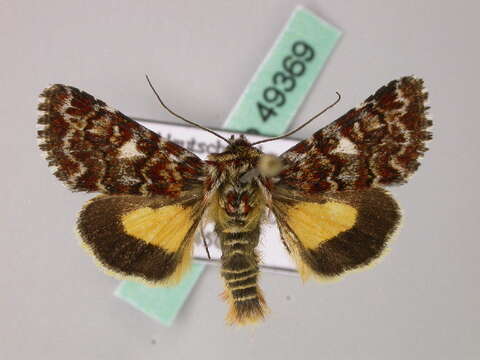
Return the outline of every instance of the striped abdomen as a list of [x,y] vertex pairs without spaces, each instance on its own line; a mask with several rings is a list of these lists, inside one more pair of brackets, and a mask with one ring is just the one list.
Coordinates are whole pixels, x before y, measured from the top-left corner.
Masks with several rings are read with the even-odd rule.
[[221,274],[225,281],[225,297],[230,306],[230,310],[226,320],[230,323],[245,324],[262,320],[266,311],[266,307],[264,299],[257,283],[259,269],[258,264],[258,257],[255,250],[259,240],[259,225],[252,231],[244,231],[230,232],[231,228],[223,231],[216,229],[221,241],[222,257],[222,265]]

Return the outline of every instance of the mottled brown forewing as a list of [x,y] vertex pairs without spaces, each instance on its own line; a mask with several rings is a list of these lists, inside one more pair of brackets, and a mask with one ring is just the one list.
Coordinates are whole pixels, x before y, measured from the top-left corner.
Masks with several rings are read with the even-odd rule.
[[39,128],[38,132],[39,146],[46,154],[49,165],[53,168],[54,175],[74,191],[98,192],[111,194],[164,195],[175,199],[190,191],[201,189],[202,179],[202,161],[191,152],[171,142],[165,140],[89,94],[73,87],[58,84],[45,89],[41,95],[39,107],[41,114],[38,121]]
[[283,187],[306,194],[316,194],[325,192],[363,189],[373,186],[384,186],[404,183],[419,166],[419,160],[427,149],[425,142],[431,138],[431,134],[428,130],[432,123],[427,117],[427,94],[424,90],[422,80],[411,77],[405,77],[391,82],[366,99],[360,106],[351,110],[337,120],[317,132],[311,137],[297,144],[282,155],[286,166],[280,177],[279,187]]

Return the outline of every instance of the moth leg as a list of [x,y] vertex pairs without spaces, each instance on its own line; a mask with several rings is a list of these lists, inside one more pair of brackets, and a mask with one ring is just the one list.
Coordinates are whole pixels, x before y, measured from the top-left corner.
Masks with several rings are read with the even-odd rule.
[[203,223],[199,225],[200,231],[200,235],[201,235],[204,246],[209,260],[211,260],[211,258],[207,242],[206,243],[206,238],[204,232],[204,223]]

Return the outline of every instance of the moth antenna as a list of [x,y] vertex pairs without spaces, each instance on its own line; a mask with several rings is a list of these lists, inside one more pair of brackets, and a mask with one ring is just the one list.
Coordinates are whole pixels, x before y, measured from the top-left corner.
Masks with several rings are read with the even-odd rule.
[[156,96],[163,108],[164,108],[172,115],[192,125],[202,129],[216,136],[231,145],[232,143],[224,137],[217,133],[212,130],[202,126],[201,125],[194,122],[183,117],[183,116],[179,115],[169,108],[163,101],[155,89],[150,80],[147,74],[145,74],[148,83],[150,87]]
[[207,255],[209,260],[211,260],[211,257],[209,251],[208,245],[206,241],[206,239],[203,228],[203,224],[201,224],[200,227],[200,232],[203,242]]
[[318,117],[334,106],[340,101],[341,97],[340,93],[336,92],[338,98],[331,104],[315,115],[307,121],[298,127],[291,131],[283,135],[271,138],[258,141],[251,144],[252,145],[257,145],[263,143],[280,139],[290,136],[300,130],[306,126]]

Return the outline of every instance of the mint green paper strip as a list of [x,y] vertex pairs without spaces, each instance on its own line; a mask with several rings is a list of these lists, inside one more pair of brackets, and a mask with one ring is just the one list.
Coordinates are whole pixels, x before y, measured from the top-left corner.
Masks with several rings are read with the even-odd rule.
[[[283,31],[249,84],[227,119],[224,126],[226,129],[243,132],[257,132],[264,135],[278,136],[286,131],[313,84],[334,48],[341,35],[340,31],[304,8],[299,7],[294,12]],[[287,77],[294,77],[288,81]]]
[[185,275],[179,284],[173,287],[159,287],[153,288],[137,282],[129,281],[123,281],[115,291],[115,295],[133,306],[147,315],[157,320],[161,323],[167,326],[171,326],[184,303],[205,267],[205,264],[194,263],[189,271]]
[[[302,8],[297,8],[271,51],[259,69],[229,116],[224,126],[225,129],[244,132],[252,130],[265,135],[277,136],[282,134],[288,127],[340,36],[341,32],[325,22],[310,12]],[[160,287],[152,288],[136,282],[128,281],[123,281],[115,291],[115,295],[149,316],[168,326],[172,325],[177,315],[205,267],[203,263],[195,263],[177,286],[173,287]],[[286,100],[284,106],[273,109],[278,115],[269,117],[268,121],[263,121],[259,115],[256,103],[263,95],[264,89],[271,85],[271,80],[275,73],[282,70],[282,62],[285,57],[291,55],[291,48],[296,41],[304,41],[313,48],[315,55],[311,61],[305,61],[306,67],[304,74],[295,78],[296,87],[290,91],[285,93]],[[301,53],[301,48],[297,46],[297,53]],[[264,101],[265,105],[273,105]]]

